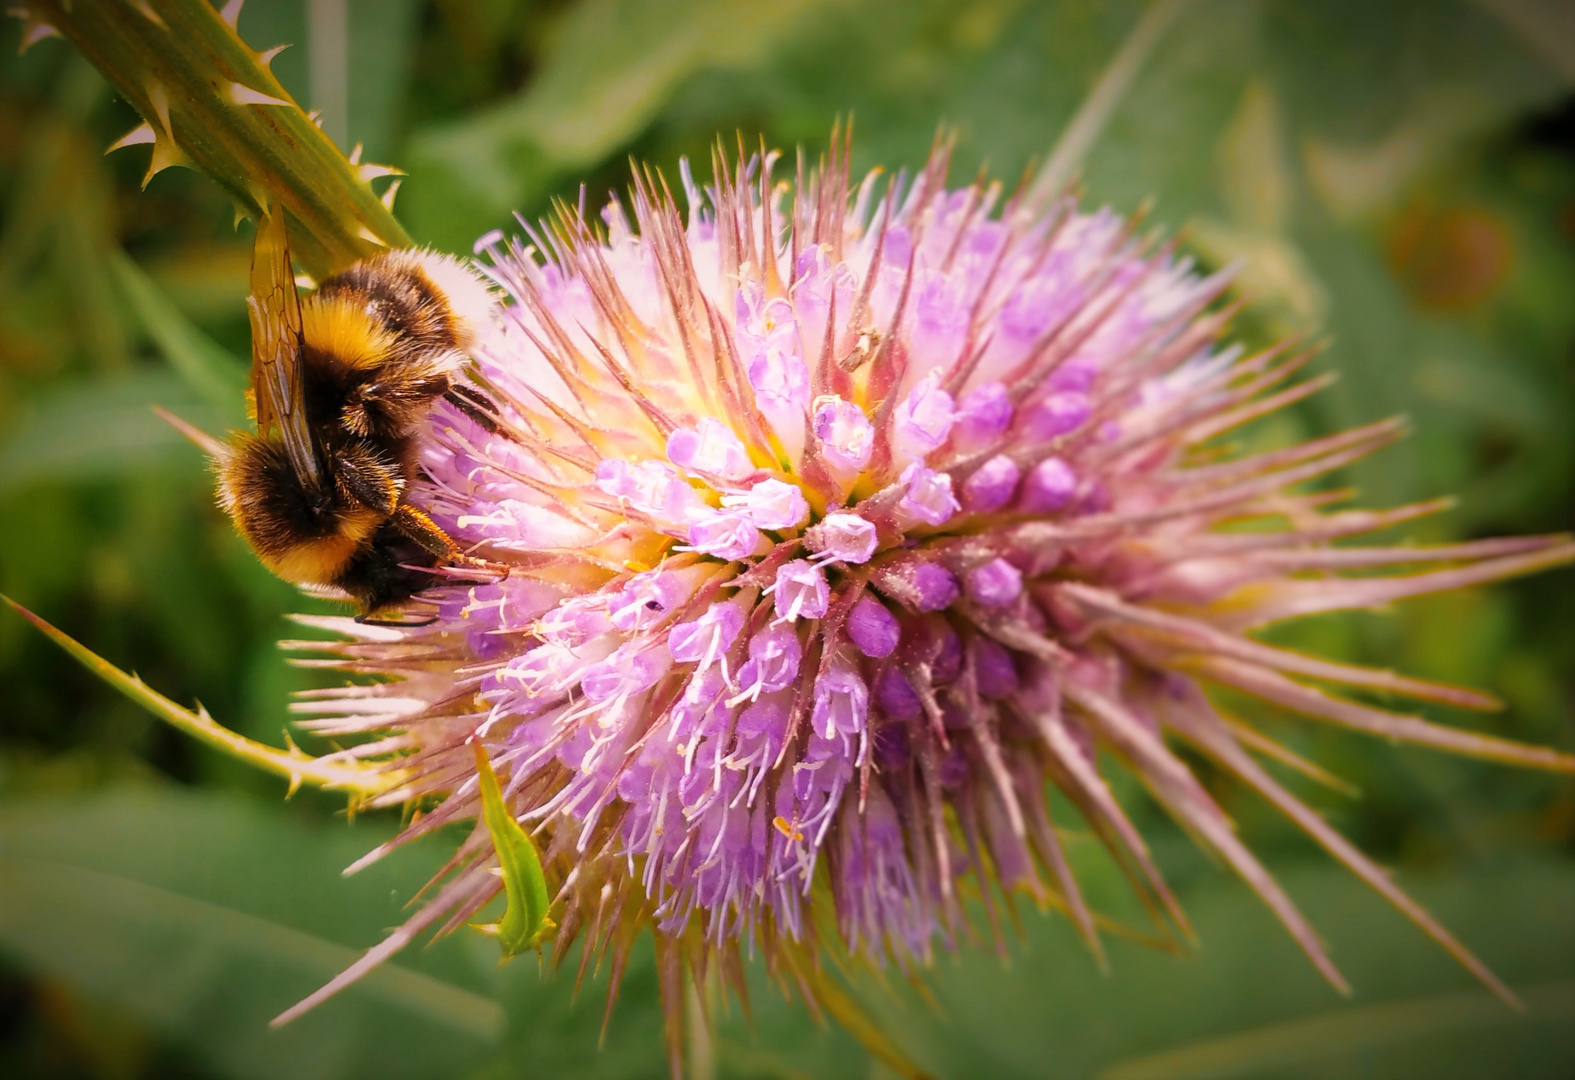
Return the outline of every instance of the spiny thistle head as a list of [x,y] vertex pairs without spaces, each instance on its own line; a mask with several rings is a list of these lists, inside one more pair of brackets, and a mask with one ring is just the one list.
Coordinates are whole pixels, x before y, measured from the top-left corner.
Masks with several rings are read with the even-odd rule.
[[1216,343],[1233,309],[1219,306],[1228,281],[1136,236],[1134,223],[1061,197],[1044,206],[985,182],[950,191],[944,143],[914,177],[850,179],[847,140],[834,135],[829,161],[779,184],[776,153],[717,155],[708,187],[682,166],[683,210],[658,174],[637,170],[628,203],[613,200],[595,221],[571,206],[522,240],[483,238],[487,274],[503,298],[473,355],[475,387],[497,405],[496,418],[439,403],[423,435],[422,478],[407,496],[471,553],[510,572],[457,568],[415,603],[430,621],[397,627],[317,620],[350,636],[318,662],[386,680],[310,694],[308,730],[360,743],[335,755],[399,771],[382,804],[424,801],[432,808],[369,859],[445,824],[476,819],[439,889],[397,934],[302,1007],[311,1005],[430,926],[459,927],[504,889],[483,812],[483,785],[495,768],[509,813],[540,843],[560,959],[582,938],[582,964],[610,949],[616,975],[641,929],[655,933],[669,1008],[685,969],[739,978],[741,955],[757,951],[806,991],[821,947],[910,969],[1019,896],[1064,910],[1097,954],[1100,940],[1046,797],[1055,788],[1117,859],[1162,930],[1187,935],[1187,922],[1107,778],[1124,769],[1262,896],[1329,980],[1344,985],[1309,927],[1172,744],[1183,742],[1274,804],[1496,989],[1509,992],[1384,874],[1267,773],[1260,756],[1316,770],[1210,701],[1206,687],[1230,687],[1320,722],[1522,765],[1572,771],[1573,758],[1384,711],[1333,692],[1339,686],[1471,707],[1493,706],[1481,693],[1282,651],[1249,635],[1273,621],[1485,582],[1571,560],[1564,538],[1501,539],[1436,547],[1334,545],[1439,510],[1438,502],[1374,511],[1335,507],[1340,496],[1297,489],[1396,438],[1389,422],[1244,457],[1220,448],[1220,435],[1309,395],[1322,381],[1288,382],[1311,354],[1280,346],[1251,355]]

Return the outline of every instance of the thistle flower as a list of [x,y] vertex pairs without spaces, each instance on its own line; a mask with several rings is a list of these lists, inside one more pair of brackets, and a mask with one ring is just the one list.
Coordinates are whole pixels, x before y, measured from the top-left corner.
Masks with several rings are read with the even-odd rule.
[[555,960],[583,938],[580,967],[611,950],[613,986],[640,929],[655,933],[669,1018],[682,1009],[682,973],[716,969],[741,989],[741,956],[756,951],[813,999],[821,947],[909,970],[956,943],[979,912],[998,935],[998,906],[1019,896],[1063,909],[1098,956],[1100,933],[1064,849],[1046,792],[1054,785],[1115,857],[1162,930],[1189,935],[1187,920],[1106,778],[1118,768],[1135,775],[1177,821],[1254,887],[1332,984],[1345,984],[1304,919],[1172,745],[1183,742],[1261,794],[1504,997],[1513,996],[1476,958],[1259,764],[1265,756],[1317,776],[1317,769],[1212,703],[1206,688],[1227,686],[1319,722],[1523,766],[1575,772],[1575,758],[1378,709],[1333,691],[1341,687],[1483,709],[1495,703],[1479,692],[1283,651],[1250,635],[1280,620],[1497,580],[1575,559],[1567,538],[1529,537],[1432,546],[1336,546],[1336,542],[1434,513],[1442,500],[1383,510],[1336,509],[1342,494],[1297,490],[1398,437],[1391,421],[1244,457],[1221,450],[1219,436],[1316,391],[1324,380],[1288,383],[1312,354],[1281,345],[1250,355],[1217,342],[1235,306],[1219,306],[1228,281],[1136,236],[1135,222],[978,183],[949,191],[944,143],[914,177],[849,179],[848,140],[834,135],[830,159],[779,184],[776,153],[714,159],[715,177],[703,189],[682,165],[683,211],[659,174],[637,170],[627,206],[615,198],[594,221],[572,206],[522,239],[482,238],[486,274],[503,298],[474,358],[473,380],[499,407],[498,423],[439,404],[430,421],[414,503],[507,576],[460,568],[418,601],[429,620],[399,627],[314,619],[349,640],[293,643],[326,654],[314,662],[385,680],[309,693],[302,728],[355,745],[322,759],[395,773],[373,804],[433,806],[365,862],[454,821],[477,820],[430,899],[401,929],[287,1017],[318,1002],[430,927],[460,927],[503,889],[482,811],[481,785],[495,767],[510,812],[540,843],[556,921]]

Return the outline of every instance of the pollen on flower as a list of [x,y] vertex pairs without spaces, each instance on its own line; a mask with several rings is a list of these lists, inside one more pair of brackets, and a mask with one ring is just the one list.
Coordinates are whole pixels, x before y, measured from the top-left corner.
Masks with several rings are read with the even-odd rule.
[[[1215,711],[1204,687],[1227,686],[1322,722],[1530,766],[1571,771],[1571,757],[1384,711],[1331,692],[1334,684],[1476,706],[1472,692],[1283,652],[1246,635],[1267,622],[1489,581],[1570,561],[1575,548],[1556,536],[1424,548],[1332,545],[1436,510],[1436,503],[1366,512],[1296,488],[1389,441],[1383,424],[1247,457],[1222,455],[1210,440],[1265,411],[1309,357],[1278,346],[1250,355],[1218,345],[1225,277],[1205,274],[1110,211],[1082,212],[1069,197],[1040,206],[984,182],[949,191],[944,144],[916,175],[851,183],[844,140],[785,194],[772,178],[777,154],[725,160],[704,189],[682,167],[683,212],[654,173],[637,172],[629,202],[613,201],[597,223],[572,209],[521,239],[487,238],[499,304],[472,358],[500,419],[488,428],[446,403],[433,410],[411,499],[468,551],[516,571],[499,578],[463,567],[424,597],[433,619],[341,646],[346,667],[392,680],[320,695],[307,728],[332,737],[375,736],[339,754],[387,763],[405,779],[384,801],[437,800],[399,841],[480,815],[471,741],[485,746],[516,817],[542,841],[561,960],[577,936],[622,964],[640,927],[657,934],[664,965],[733,972],[751,950],[773,963],[831,943],[871,962],[914,966],[965,935],[976,894],[992,926],[1000,893],[1052,897],[1097,951],[1097,924],[1050,820],[1047,791],[1058,787],[1130,874],[1161,934],[1184,937],[1188,926],[1105,777],[1132,771],[1174,817],[1257,890],[1326,975],[1338,980],[1314,932],[1249,852],[1173,744],[1181,741],[1278,807],[1497,989],[1491,973],[1258,764],[1273,744]],[[500,891],[490,847],[472,842],[398,937],[463,923]],[[384,694],[403,703],[397,716],[368,706]]]

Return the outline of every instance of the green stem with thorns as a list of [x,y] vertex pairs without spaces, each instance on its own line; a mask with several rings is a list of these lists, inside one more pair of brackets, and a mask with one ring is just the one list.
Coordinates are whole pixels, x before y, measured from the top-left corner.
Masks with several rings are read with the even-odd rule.
[[11,599],[0,594],[0,599],[100,678],[138,704],[175,727],[224,752],[263,769],[286,777],[293,792],[302,783],[348,792],[356,799],[365,800],[397,785],[403,777],[399,770],[357,761],[330,761],[311,757],[294,746],[282,750],[253,740],[220,726],[200,704],[194,713],[160,694],[135,675],[123,671]]
[[24,46],[56,33],[66,38],[109,79],[147,121],[110,149],[147,143],[153,150],[146,180],[170,165],[188,165],[209,174],[236,199],[240,211],[256,219],[270,200],[286,208],[292,250],[302,270],[319,279],[383,248],[410,246],[410,238],[370,186],[369,179],[398,173],[385,166],[363,165],[348,159],[299,107],[267,67],[276,50],[258,53],[241,40],[233,25],[241,4],[231,0],[220,13],[206,0],[30,0],[19,12],[26,21]]

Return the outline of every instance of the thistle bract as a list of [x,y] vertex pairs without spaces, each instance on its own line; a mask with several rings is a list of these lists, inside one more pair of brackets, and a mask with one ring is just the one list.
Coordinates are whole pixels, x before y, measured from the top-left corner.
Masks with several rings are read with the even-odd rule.
[[[388,764],[402,779],[380,802],[426,800],[431,808],[390,845],[481,813],[475,743],[495,765],[510,812],[542,844],[560,959],[577,938],[620,971],[638,930],[655,932],[669,1008],[686,966],[738,979],[746,952],[792,966],[826,946],[906,970],[1018,895],[1064,910],[1097,954],[1100,940],[1046,799],[1053,784],[1122,865],[1161,929],[1186,935],[1188,924],[1106,778],[1123,768],[1262,896],[1327,977],[1342,984],[1312,931],[1172,745],[1182,741],[1262,795],[1503,994],[1490,972],[1258,763],[1264,756],[1306,764],[1210,702],[1205,686],[1228,686],[1320,722],[1514,763],[1570,771],[1569,756],[1431,724],[1341,696],[1338,687],[1486,708],[1485,694],[1287,652],[1249,636],[1268,622],[1499,579],[1571,559],[1562,538],[1503,539],[1435,547],[1334,545],[1423,515],[1442,503],[1359,511],[1297,486],[1363,456],[1401,433],[1389,421],[1246,457],[1221,450],[1218,436],[1315,391],[1320,381],[1290,382],[1310,354],[1223,347],[1225,274],[1206,275],[1111,212],[1082,213],[1069,196],[1042,206],[984,183],[949,191],[944,144],[915,176],[850,180],[847,142],[835,136],[829,160],[778,183],[775,153],[722,157],[705,187],[682,167],[681,201],[650,171],[594,218],[570,207],[518,240],[484,237],[485,271],[501,297],[492,330],[474,352],[474,384],[499,406],[496,424],[440,404],[431,416],[414,502],[471,551],[510,573],[457,569],[415,607],[431,617],[399,628],[317,620],[349,635],[322,662],[387,680],[311,694],[304,727],[333,738],[364,737],[338,756]],[[480,824],[418,914],[305,1008],[432,925],[460,926],[502,890],[488,833]]]

